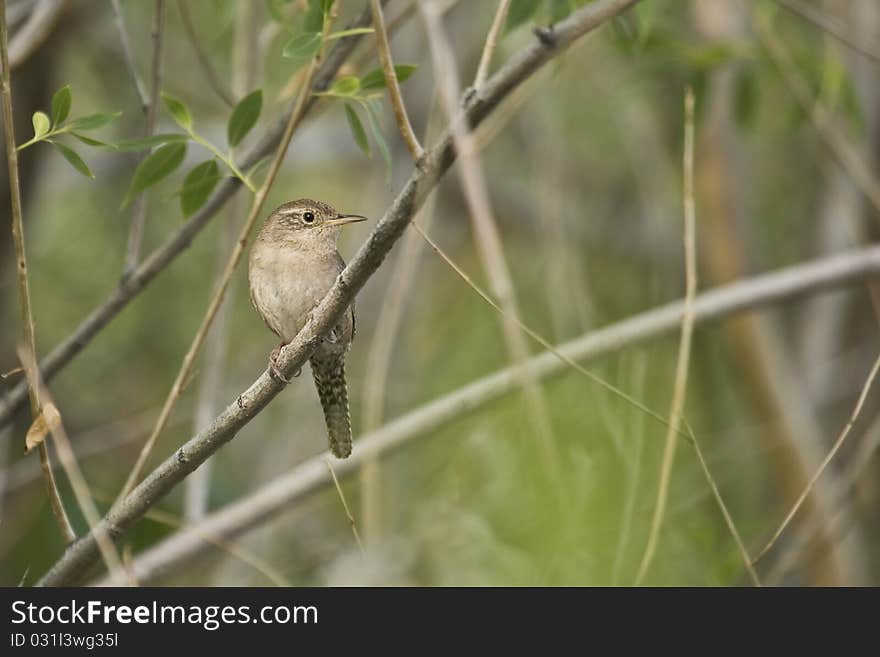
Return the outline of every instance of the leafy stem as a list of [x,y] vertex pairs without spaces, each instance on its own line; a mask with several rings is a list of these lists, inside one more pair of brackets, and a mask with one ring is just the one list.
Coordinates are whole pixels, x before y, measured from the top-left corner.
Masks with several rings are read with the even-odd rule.
[[256,194],[257,188],[247,175],[240,170],[235,164],[230,155],[223,153],[210,142],[199,135],[189,127],[187,131],[192,140],[204,147],[208,150],[224,164],[228,167],[235,177],[239,178],[248,189],[252,193]]

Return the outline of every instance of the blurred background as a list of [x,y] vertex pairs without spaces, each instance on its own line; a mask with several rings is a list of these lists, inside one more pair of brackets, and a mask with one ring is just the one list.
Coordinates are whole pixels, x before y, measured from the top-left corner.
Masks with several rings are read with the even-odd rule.
[[[519,89],[477,133],[486,185],[523,321],[555,344],[684,296],[682,183],[683,97],[688,84],[696,91],[696,209],[701,290],[874,241],[880,216],[852,172],[838,165],[828,140],[841,140],[880,182],[880,63],[856,43],[880,52],[880,5],[874,0],[648,0],[578,42]],[[517,390],[469,410],[341,481],[365,548],[361,554],[335,488],[329,486],[153,583],[167,585],[627,585],[635,581],[654,511],[666,427],[571,369],[538,382],[543,425]],[[766,543],[846,423],[877,353],[878,315],[867,284],[855,284],[695,328],[685,411],[739,531],[752,555]],[[173,382],[249,205],[245,190],[225,207],[181,254],[50,385],[99,508],[106,509],[125,480]],[[511,364],[500,317],[410,230],[357,298],[358,333],[347,362],[352,419],[356,436]],[[74,143],[96,178],[85,179],[45,143],[20,152],[22,192],[38,351],[43,357],[116,287],[122,273],[132,211],[119,207],[140,156]],[[12,71],[18,143],[31,138],[31,113],[47,109],[55,90],[71,85],[74,116],[121,110],[121,118],[89,135],[106,142],[142,136],[145,121],[119,36],[122,17],[140,78],[149,82],[154,1],[90,2],[67,0],[46,38]],[[765,584],[877,584],[880,577],[880,419],[877,395],[871,395],[846,443],[780,541],[757,566]],[[123,539],[125,554],[136,555],[189,522],[240,498],[326,448],[324,422],[311,378],[306,371],[208,462],[193,483],[179,486]],[[390,151],[390,169],[372,132],[369,158],[353,139],[341,100],[324,98],[297,132],[263,212],[304,195],[378,220],[413,169],[384,94],[377,121]],[[185,3],[193,32],[221,86],[235,98],[262,88],[264,111],[244,150],[288,107],[302,66],[281,53],[308,11],[307,2],[204,0]],[[664,523],[645,583],[660,585],[748,585],[743,562],[690,446],[682,442],[676,454]],[[195,371],[147,466],[157,465],[262,374],[275,339],[250,306],[243,262]],[[36,454],[22,455],[29,418],[26,408],[0,436],[0,585],[33,584],[65,547],[48,507]],[[189,105],[199,134],[223,145],[230,110],[209,82],[176,1],[165,2],[163,88]],[[677,332],[590,362],[589,369],[667,417],[679,340]],[[435,101],[435,77],[422,19],[409,0],[390,0],[385,8],[395,62],[418,67],[401,88],[416,132],[424,136]],[[449,172],[420,216],[421,225],[478,284],[491,288],[457,172]],[[440,2],[462,85],[472,81],[497,1]],[[13,370],[20,326],[6,182],[0,192],[0,371]],[[192,143],[182,168],[148,190],[143,255],[183,224],[178,195],[184,172],[211,155]],[[551,23],[584,1],[513,1],[491,70],[534,40],[530,26]],[[368,34],[340,73],[359,76],[378,66],[373,38]],[[9,0],[12,38],[42,1]],[[339,249],[348,260],[373,227],[367,222],[345,230]],[[362,0],[339,0],[337,30],[363,11]],[[86,527],[65,477],[58,480],[78,532]],[[179,131],[167,113],[159,112],[157,133]],[[548,466],[548,439],[562,467]],[[1,383],[4,394],[20,381],[14,374]],[[830,36],[828,24],[852,43]]]

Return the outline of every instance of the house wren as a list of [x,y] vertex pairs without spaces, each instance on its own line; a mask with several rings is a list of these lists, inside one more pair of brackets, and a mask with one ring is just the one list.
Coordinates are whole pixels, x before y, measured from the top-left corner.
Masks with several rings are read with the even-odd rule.
[[[283,382],[289,382],[278,369],[276,361],[281,348],[292,340],[307,322],[313,309],[319,304],[346,266],[335,245],[340,226],[365,220],[364,216],[339,213],[328,204],[308,199],[300,199],[280,205],[266,219],[252,247],[249,260],[249,285],[252,304],[268,326],[283,342],[272,351],[269,360],[270,375]],[[351,427],[344,367],[344,360],[355,332],[354,308],[353,304],[310,356],[310,365],[327,424],[330,449],[337,458],[344,458],[350,455],[352,447]]]

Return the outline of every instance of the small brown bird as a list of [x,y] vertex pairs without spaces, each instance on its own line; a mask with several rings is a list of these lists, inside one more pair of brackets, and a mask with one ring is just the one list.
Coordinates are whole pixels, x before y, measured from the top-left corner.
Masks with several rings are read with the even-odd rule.
[[[334,284],[346,264],[335,247],[340,226],[367,219],[361,215],[341,214],[328,204],[310,199],[299,199],[279,206],[266,219],[252,247],[249,260],[249,284],[252,304],[267,325],[283,342],[270,353],[269,373],[282,382],[289,382],[278,369],[276,361],[282,347],[291,341],[307,322],[311,313]],[[351,427],[344,367],[346,354],[356,330],[353,304],[310,357],[310,364],[327,425],[330,449],[337,458],[349,457],[352,447]]]

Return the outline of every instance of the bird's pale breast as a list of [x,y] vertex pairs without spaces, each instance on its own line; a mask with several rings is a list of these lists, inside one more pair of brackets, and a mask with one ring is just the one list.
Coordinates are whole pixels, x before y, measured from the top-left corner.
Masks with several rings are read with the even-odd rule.
[[290,341],[306,323],[309,313],[323,298],[332,286],[343,267],[341,258],[311,258],[294,248],[258,241],[251,252],[249,277],[251,296],[254,306],[272,330],[285,342]]

